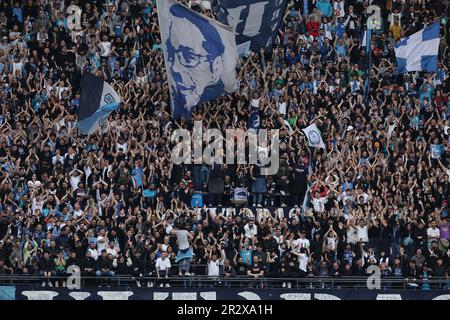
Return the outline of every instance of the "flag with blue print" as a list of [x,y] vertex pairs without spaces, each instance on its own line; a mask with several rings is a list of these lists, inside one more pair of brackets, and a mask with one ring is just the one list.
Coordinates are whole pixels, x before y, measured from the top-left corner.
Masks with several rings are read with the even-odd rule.
[[253,110],[253,111],[250,115],[247,122],[247,129],[248,131],[252,131],[256,133],[258,133],[258,132],[260,128],[261,120],[258,110]]
[[118,109],[120,105],[121,99],[118,93],[114,89],[113,87],[103,80],[87,72],[85,72],[82,77],[80,103],[78,111],[78,121],[76,126],[83,134],[90,134],[94,133],[98,130],[104,128],[110,113]]
[[224,25],[219,22],[206,17],[173,0],[157,0],[162,45],[166,66],[170,90],[172,115],[175,119],[180,118],[189,118],[192,110],[199,104],[212,100],[227,93],[233,93],[237,88],[236,74],[235,70],[237,61],[237,50],[234,33],[232,27]]
[[404,38],[397,42],[394,48],[397,61],[397,72],[400,74],[413,71],[418,71],[435,72],[437,68],[437,64],[440,38],[440,28],[439,23],[434,23],[408,37]]
[[309,146],[317,148],[326,148],[326,147],[322,139],[321,133],[319,129],[317,128],[316,124],[311,124],[311,125],[303,129],[302,130],[306,137],[307,137],[308,143]]
[[262,48],[269,52],[272,48],[274,40],[285,15],[287,5],[289,1],[285,0],[214,0],[213,5],[216,16],[219,21],[233,26],[235,30],[237,44],[247,46],[254,52],[258,52]]

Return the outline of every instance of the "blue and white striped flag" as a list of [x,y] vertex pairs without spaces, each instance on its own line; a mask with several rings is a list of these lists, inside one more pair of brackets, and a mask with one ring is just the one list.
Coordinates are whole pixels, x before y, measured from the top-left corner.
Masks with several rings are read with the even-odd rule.
[[121,101],[119,94],[115,91],[113,87],[103,80],[85,71],[82,78],[81,88],[80,105],[78,112],[78,120],[76,127],[85,134],[91,134],[104,127],[108,118],[110,113],[118,109]]
[[435,72],[437,68],[438,53],[440,38],[440,28],[439,23],[435,23],[430,25],[408,37],[404,38],[397,42],[394,48],[397,61],[397,72],[400,74],[413,71],[420,71]]

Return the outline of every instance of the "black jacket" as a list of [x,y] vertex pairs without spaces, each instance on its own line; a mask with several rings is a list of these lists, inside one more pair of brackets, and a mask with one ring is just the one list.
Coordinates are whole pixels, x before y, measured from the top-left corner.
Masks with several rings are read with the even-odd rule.
[[97,261],[97,270],[108,269],[108,270],[112,270],[112,262],[109,258],[101,256],[100,256]]
[[123,262],[117,261],[117,266],[115,268],[115,273],[118,275],[126,275],[130,274],[130,269],[127,265],[127,261],[126,260]]
[[41,271],[45,271],[48,272],[54,270],[55,265],[53,259],[49,258],[50,259],[41,258],[41,259],[39,262],[39,268]]
[[96,270],[97,268],[97,263],[93,257],[85,257],[81,262],[81,267],[83,272],[86,268],[92,268],[90,269]]
[[66,263],[66,267],[68,267],[72,265],[73,265],[77,266],[81,268],[80,264],[81,264],[80,260],[76,257],[75,258],[69,257]]

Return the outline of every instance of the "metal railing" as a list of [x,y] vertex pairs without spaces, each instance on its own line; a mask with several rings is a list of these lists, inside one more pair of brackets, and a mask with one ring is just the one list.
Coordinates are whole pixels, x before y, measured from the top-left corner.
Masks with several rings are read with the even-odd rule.
[[[139,287],[137,286],[156,288],[166,283],[175,288],[248,288],[269,289],[280,288],[303,289],[368,289],[368,277],[342,277],[338,278],[326,277],[284,278],[255,278],[246,276],[224,277],[198,276],[183,276],[175,275],[168,278],[159,278],[155,276],[147,277],[134,277],[130,275],[115,275],[110,277],[89,277],[81,276],[81,287],[96,287],[100,285],[115,287]],[[439,290],[450,290],[450,278],[414,279],[392,278],[381,278],[379,285],[380,290],[420,290],[424,289]],[[0,285],[9,285],[22,286],[41,287],[44,281],[48,287],[46,279],[42,276],[38,275],[0,275]],[[57,282],[59,288],[67,285],[68,276],[64,277],[53,276],[50,281],[52,287],[56,287]]]

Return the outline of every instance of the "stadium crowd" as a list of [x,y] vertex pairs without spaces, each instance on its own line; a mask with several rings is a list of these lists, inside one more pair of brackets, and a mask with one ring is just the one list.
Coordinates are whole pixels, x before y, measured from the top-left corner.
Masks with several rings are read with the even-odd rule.
[[[364,85],[369,67],[363,38],[369,1],[347,0],[290,0],[272,50],[256,52],[242,58],[238,69],[239,91],[197,107],[190,120],[173,120],[170,115],[169,93],[154,0],[9,0],[0,2],[0,132],[0,275],[42,275],[42,285],[63,285],[70,265],[79,265],[83,276],[98,277],[100,285],[113,275],[133,275],[140,286],[145,277],[163,278],[159,283],[143,281],[144,285],[169,285],[171,276],[184,275],[267,278],[367,276],[367,266],[378,265],[383,277],[414,279],[448,278],[450,263],[448,200],[450,193],[450,81],[449,72],[450,58],[449,1],[424,0],[370,1],[381,7],[382,25],[372,36],[371,90],[366,104]],[[254,107],[260,111],[261,128],[280,129],[280,168],[276,176],[261,176],[259,165],[175,165],[171,160],[171,133],[178,128],[192,129],[194,119],[210,129],[245,128]],[[75,127],[79,105],[81,72],[90,72],[111,83],[123,99],[119,112],[112,113],[105,129],[86,137]],[[402,37],[411,35],[434,21],[441,24],[441,40],[437,72],[396,74],[394,43]],[[316,122],[327,148],[311,149],[301,129]],[[71,29],[67,9],[71,4],[81,7],[80,29]],[[181,1],[208,16],[214,17],[214,7],[203,1]],[[247,204],[233,203],[233,189],[246,188],[250,194]],[[192,247],[192,259],[176,259]]]

